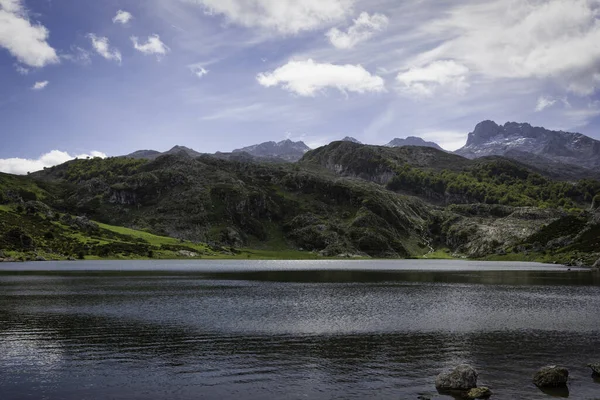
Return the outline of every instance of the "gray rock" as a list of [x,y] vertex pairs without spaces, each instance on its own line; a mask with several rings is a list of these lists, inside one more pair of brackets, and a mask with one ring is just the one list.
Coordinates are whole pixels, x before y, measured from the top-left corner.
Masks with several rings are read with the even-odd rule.
[[533,378],[533,382],[536,386],[541,387],[557,387],[564,386],[567,384],[569,373],[566,368],[560,367],[554,365],[540,368],[536,373]]
[[46,258],[45,258],[41,256],[36,256],[35,261],[47,261]]
[[593,264],[593,268],[600,268],[600,258]]
[[439,390],[468,390],[477,387],[477,380],[478,374],[474,368],[466,364],[462,364],[452,369],[444,371],[437,376],[435,383],[436,388]]
[[478,388],[474,388],[468,391],[466,395],[467,400],[468,399],[484,399],[488,398],[493,394],[491,390],[489,388],[485,387],[480,387]]
[[187,250],[182,250],[178,251],[178,253],[179,256],[191,258],[199,256],[198,255],[198,253],[189,251]]
[[597,363],[593,364],[588,364],[588,367],[591,368],[592,371],[594,375],[600,376],[600,363]]

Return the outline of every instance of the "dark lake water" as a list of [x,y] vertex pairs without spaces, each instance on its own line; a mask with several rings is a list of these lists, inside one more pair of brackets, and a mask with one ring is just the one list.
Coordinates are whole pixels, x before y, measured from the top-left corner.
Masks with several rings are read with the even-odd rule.
[[551,363],[568,367],[572,377],[567,395],[573,399],[600,399],[600,381],[593,379],[585,364],[600,361],[600,275],[596,272],[537,264],[424,261],[300,261],[245,262],[241,261],[43,263],[0,265],[0,400],[13,399],[416,399],[421,395],[450,400],[435,391],[434,378],[443,368],[467,362],[480,371],[479,384],[491,387],[495,399],[552,399],[530,383],[535,369]]

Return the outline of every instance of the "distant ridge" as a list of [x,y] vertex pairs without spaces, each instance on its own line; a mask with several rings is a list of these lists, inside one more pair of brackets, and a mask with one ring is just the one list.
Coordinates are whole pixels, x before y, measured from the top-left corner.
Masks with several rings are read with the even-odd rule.
[[398,138],[394,139],[384,146],[389,147],[397,147],[412,146],[431,147],[440,150],[444,151],[436,142],[426,141],[422,138],[413,136],[410,136],[404,139]]
[[278,142],[270,141],[233,150],[233,153],[244,152],[256,157],[263,158],[278,158],[286,161],[293,162],[297,161],[302,158],[305,153],[311,149],[303,142],[299,141],[295,142],[289,139]]
[[202,154],[194,150],[184,146],[177,145],[165,152],[161,152],[154,150],[139,150],[122,157],[140,159],[155,159],[160,156],[163,155],[185,154],[193,158],[201,156]]

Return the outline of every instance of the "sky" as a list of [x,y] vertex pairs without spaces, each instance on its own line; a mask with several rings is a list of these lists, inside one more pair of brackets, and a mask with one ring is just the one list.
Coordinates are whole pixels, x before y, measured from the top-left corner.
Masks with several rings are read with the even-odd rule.
[[300,140],[314,148],[349,135],[369,144],[384,144],[396,137],[418,136],[436,142],[449,151],[460,148],[476,124],[483,120],[528,122],[535,126],[579,132],[600,140],[600,0],[101,0],[0,0],[0,172],[24,173],[79,157],[124,155],[139,149],[167,150],[177,144],[203,152],[227,151],[265,141]]

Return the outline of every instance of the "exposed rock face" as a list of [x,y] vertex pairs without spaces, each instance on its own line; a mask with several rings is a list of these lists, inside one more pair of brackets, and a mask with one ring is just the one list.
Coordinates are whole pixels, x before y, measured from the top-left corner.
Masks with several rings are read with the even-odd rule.
[[443,150],[437,143],[429,141],[425,141],[425,140],[419,137],[410,136],[404,139],[399,138],[395,138],[386,145],[386,147],[396,147],[413,146],[430,147],[435,148],[439,150]]
[[478,373],[470,365],[462,364],[450,370],[444,371],[437,376],[435,383],[436,388],[443,391],[462,390],[469,390],[477,387],[477,381]]
[[553,131],[540,127],[533,127],[529,124],[525,123],[508,122],[502,126],[490,120],[479,123],[469,135],[466,145],[454,153],[469,158],[475,158],[494,155],[507,156],[514,156],[526,163],[528,162],[527,155],[531,154],[538,164],[543,160],[553,163],[559,162],[565,164],[570,164],[590,169],[600,168],[600,142],[582,134],[559,131]]
[[467,400],[468,399],[483,399],[488,398],[493,394],[491,390],[489,388],[485,387],[480,387],[478,388],[474,388],[468,391],[466,395]]
[[303,141],[294,142],[288,139],[283,141],[277,142],[271,141],[234,150],[233,153],[241,152],[245,152],[255,157],[280,158],[287,161],[292,162],[298,161],[310,149]]
[[600,363],[597,363],[593,364],[588,364],[588,367],[591,368],[593,374],[597,376],[600,376]]
[[562,367],[554,366],[547,366],[539,369],[536,373],[533,378],[533,382],[536,386],[541,387],[559,387],[564,386],[567,384],[569,373],[567,369]]

